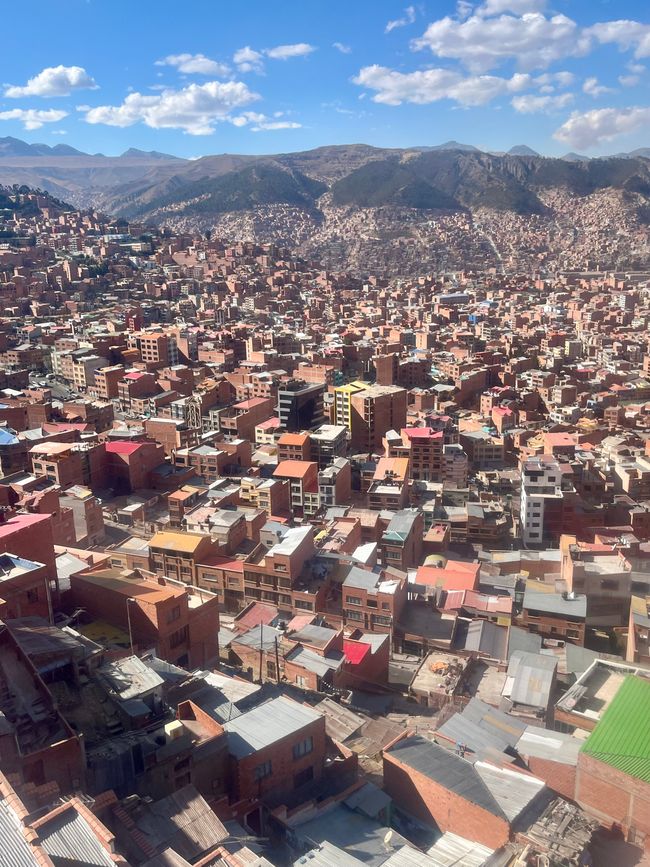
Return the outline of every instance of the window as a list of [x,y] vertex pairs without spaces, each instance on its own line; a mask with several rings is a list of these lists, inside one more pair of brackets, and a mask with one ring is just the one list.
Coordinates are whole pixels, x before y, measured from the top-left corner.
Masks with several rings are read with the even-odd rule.
[[168,613],[167,618],[167,623],[171,623],[179,619],[181,615],[180,606],[176,606]]
[[272,764],[270,760],[259,765],[254,768],[254,781],[260,781],[263,779],[272,775]]
[[344,612],[347,619],[352,620],[356,620],[361,621],[363,618],[362,612],[358,611],[350,610]]
[[170,647],[175,648],[187,642],[189,633],[187,625],[185,626],[170,636]]
[[276,667],[275,662],[271,661],[267,661],[266,667],[267,669],[267,677],[272,679],[276,678]]
[[37,588],[27,590],[27,598],[30,603],[34,603],[38,602],[39,598],[39,592]]
[[312,752],[313,748],[313,738],[311,736],[293,746],[293,758],[296,760]]
[[360,606],[362,604],[361,599],[360,597],[350,596],[346,596],[346,603]]

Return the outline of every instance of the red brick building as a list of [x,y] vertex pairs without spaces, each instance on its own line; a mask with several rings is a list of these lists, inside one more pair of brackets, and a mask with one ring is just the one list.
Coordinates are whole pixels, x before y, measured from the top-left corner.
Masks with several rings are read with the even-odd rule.
[[232,797],[237,800],[263,798],[272,795],[276,800],[322,778],[327,750],[327,738],[325,728],[325,717],[313,709],[285,697],[277,697],[226,723],[224,727],[228,733],[231,761]]
[[162,446],[151,442],[130,442],[117,440],[109,442],[105,445],[107,460],[107,471],[111,486],[123,492],[129,492],[148,487],[150,483],[150,474],[152,470],[164,461],[164,450]]
[[131,635],[134,646],[145,650],[153,647],[157,656],[170,662],[190,669],[211,667],[218,655],[219,606],[217,597],[208,591],[196,590],[168,580],[147,578],[136,572],[126,573],[120,570],[101,566],[88,572],[70,576],[69,606],[83,608],[92,616],[116,625]]
[[0,554],[0,620],[37,616],[52,622],[52,608],[47,568],[44,564],[31,561],[8,553]]
[[546,806],[544,783],[531,775],[485,762],[472,762],[421,736],[416,735],[399,740],[383,752],[384,770],[384,789],[402,811],[428,826],[444,832],[449,831],[477,842],[492,849],[498,849],[513,838],[517,819],[525,810],[534,815],[537,801],[540,811]]

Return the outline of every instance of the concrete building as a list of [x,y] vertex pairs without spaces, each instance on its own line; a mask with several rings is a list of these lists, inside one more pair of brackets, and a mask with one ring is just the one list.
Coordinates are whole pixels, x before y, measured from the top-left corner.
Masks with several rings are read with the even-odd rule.
[[281,426],[291,433],[316,428],[322,425],[325,420],[323,406],[324,385],[316,384],[308,384],[303,380],[295,379],[280,385],[277,394],[278,398],[277,413]]

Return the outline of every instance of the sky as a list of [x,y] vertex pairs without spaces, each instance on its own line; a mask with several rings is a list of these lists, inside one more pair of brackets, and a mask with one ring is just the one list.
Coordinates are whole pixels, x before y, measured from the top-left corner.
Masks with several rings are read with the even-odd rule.
[[523,143],[544,154],[558,156],[570,151],[596,156],[650,146],[650,2],[643,0],[431,0],[410,4],[388,0],[99,0],[24,0],[3,10],[6,38],[0,57],[0,134],[48,144],[66,143],[87,152],[117,155],[131,146],[191,158],[217,153],[273,153],[304,150],[324,145],[361,142],[384,147],[435,145],[452,139],[496,152]]

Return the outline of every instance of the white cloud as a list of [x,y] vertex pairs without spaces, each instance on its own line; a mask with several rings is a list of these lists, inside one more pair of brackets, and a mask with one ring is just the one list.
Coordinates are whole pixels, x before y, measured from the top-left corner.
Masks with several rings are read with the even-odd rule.
[[296,129],[303,127],[300,123],[292,121],[264,121],[251,128],[253,132],[269,130]]
[[351,46],[340,42],[334,42],[331,46],[341,53],[346,54],[350,54],[352,50]]
[[386,25],[385,29],[385,33],[389,33],[395,29],[406,26],[415,22],[416,18],[416,12],[415,7],[411,5],[404,9],[404,16],[401,18],[389,21]]
[[228,119],[231,111],[258,99],[259,95],[251,91],[244,83],[235,81],[225,82],[212,81],[201,85],[193,84],[179,90],[166,90],[157,95],[144,95],[137,92],[129,94],[119,106],[104,105],[89,109],[85,106],[85,120],[89,123],[125,127],[141,122],[154,129],[167,128],[177,128],[193,135],[207,135],[213,133],[217,123]]
[[68,112],[60,110],[51,109],[47,110],[25,109],[19,109],[18,108],[0,112],[0,120],[15,120],[21,122],[25,130],[33,130],[41,128],[44,124],[49,123],[57,122],[68,116]]
[[590,42],[582,33],[574,21],[561,14],[548,18],[539,13],[533,12],[517,17],[503,15],[497,18],[486,18],[475,15],[465,21],[461,22],[448,16],[432,23],[428,26],[423,36],[413,41],[412,46],[415,50],[428,48],[434,55],[458,60],[475,73],[485,72],[500,65],[509,59],[515,59],[521,69],[528,70],[543,68],[560,59],[584,54],[588,51]]
[[59,130],[52,130],[50,134],[60,136],[64,136],[68,134],[67,130],[61,129],[57,129]]
[[621,85],[625,87],[629,87],[634,86],[640,82],[640,76],[633,74],[628,75],[622,75],[618,77],[618,80]]
[[257,72],[259,73],[263,71],[263,55],[249,46],[245,46],[234,53],[233,60],[240,72]]
[[[251,124],[250,128],[251,132],[269,131],[285,129],[297,129],[302,127],[302,124],[294,121],[280,120],[272,120],[264,114],[248,111],[231,119],[231,123],[237,127],[243,127]],[[282,112],[275,112],[274,117],[282,116]]]
[[584,82],[582,88],[583,92],[590,96],[597,97],[606,93],[612,92],[612,88],[599,84],[597,77],[589,77]]
[[650,107],[631,107],[629,108],[608,108],[592,110],[584,113],[574,112],[564,124],[555,131],[554,135],[556,139],[577,149],[587,149],[625,134],[631,133],[644,128],[650,124]]
[[541,96],[532,94],[521,95],[513,98],[511,102],[516,111],[523,114],[544,113],[548,113],[565,108],[573,102],[573,94],[568,93],[557,95],[545,95]]
[[575,76],[571,72],[565,71],[561,71],[553,73],[544,73],[534,78],[533,83],[544,93],[553,93],[557,88],[562,89],[569,87],[573,84]]
[[523,74],[515,74],[509,79],[492,76],[466,76],[452,70],[437,68],[407,73],[402,73],[376,64],[361,69],[352,82],[374,91],[373,101],[388,105],[399,105],[405,102],[420,104],[428,104],[444,99],[454,100],[464,106],[484,105],[503,93],[515,93],[530,85],[530,76]]
[[296,57],[305,56],[315,51],[316,47],[307,43],[297,43],[281,45],[268,49],[264,49],[264,54],[271,59],[277,59],[284,60]]
[[54,67],[49,67],[44,69],[34,77],[30,78],[25,86],[5,85],[4,96],[11,98],[18,98],[26,96],[53,97],[66,96],[75,90],[86,89],[97,89],[97,85],[91,76],[89,76],[84,68],[76,66],[67,67],[61,65]]
[[[237,50],[233,56],[233,61],[239,71],[244,73],[249,72],[264,73],[264,57],[276,60],[287,60],[292,58],[306,56],[316,51],[316,47],[307,43],[295,43],[280,45],[259,51],[247,46]],[[335,47],[339,47],[340,43],[334,43]],[[338,49],[343,50],[346,46]]]
[[169,55],[162,59],[155,62],[155,66],[171,66],[177,68],[181,73],[188,74],[197,74],[206,75],[225,76],[229,74],[230,70],[227,65],[211,59],[200,53],[198,54],[181,53],[176,55]]
[[633,49],[635,58],[650,57],[650,25],[630,20],[617,20],[613,21],[598,23],[588,28],[585,32],[603,44],[615,44],[623,51]]
[[531,12],[538,12],[543,11],[547,4],[545,0],[487,0],[484,4],[476,10],[476,14],[486,16],[490,16],[499,15],[505,12],[510,12],[519,15]]

